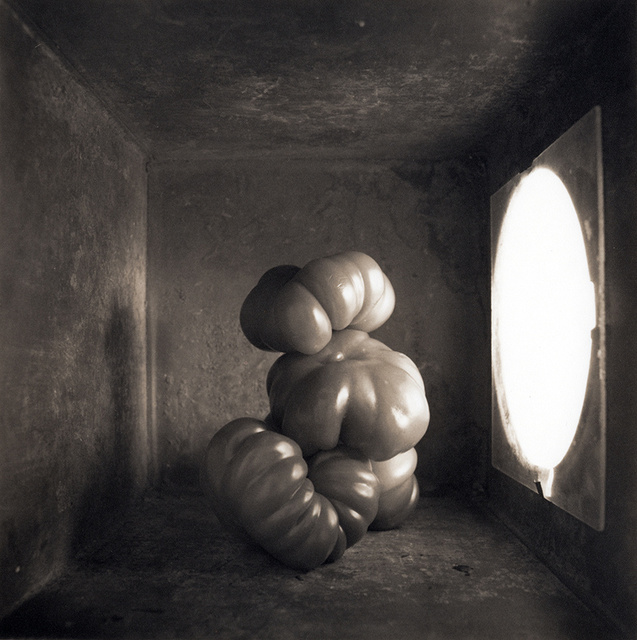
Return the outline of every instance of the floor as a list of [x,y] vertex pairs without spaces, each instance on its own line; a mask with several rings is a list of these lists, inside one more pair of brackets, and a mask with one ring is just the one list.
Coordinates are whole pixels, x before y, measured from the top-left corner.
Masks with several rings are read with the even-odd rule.
[[434,639],[607,640],[618,637],[551,574],[512,534],[489,515],[454,496],[424,496],[415,514],[397,531],[369,533],[340,560],[305,574],[283,567],[260,550],[238,541],[221,529],[202,496],[194,492],[151,493],[105,542],[96,543],[79,558],[76,566],[0,624],[0,638],[185,638],[311,640]]

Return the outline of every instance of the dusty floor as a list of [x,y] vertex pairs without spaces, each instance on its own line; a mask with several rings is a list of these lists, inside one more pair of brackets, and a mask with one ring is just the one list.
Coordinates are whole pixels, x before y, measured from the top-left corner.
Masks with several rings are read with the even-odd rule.
[[485,514],[452,496],[423,497],[418,510],[399,531],[370,533],[335,563],[304,574],[284,567],[258,550],[237,541],[222,530],[201,496],[195,493],[150,494],[106,542],[97,543],[80,558],[76,566],[0,624],[0,637],[132,638],[323,639],[461,639],[606,640],[617,637],[543,566],[505,528]]

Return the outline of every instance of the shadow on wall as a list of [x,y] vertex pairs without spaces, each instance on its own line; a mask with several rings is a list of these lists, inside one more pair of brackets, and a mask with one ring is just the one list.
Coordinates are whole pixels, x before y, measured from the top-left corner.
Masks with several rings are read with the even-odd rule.
[[[440,278],[430,281],[438,288],[436,295],[458,314],[461,330],[449,323],[438,320],[439,332],[435,333],[436,350],[432,347],[433,360],[425,362],[421,372],[425,381],[432,417],[428,431],[417,447],[419,455],[419,477],[423,492],[440,489],[431,483],[431,478],[442,479],[444,483],[469,494],[485,491],[489,461],[488,454],[491,410],[490,397],[490,234],[486,168],[480,155],[471,155],[464,159],[452,159],[439,161],[411,160],[393,164],[392,171],[419,193],[415,212],[419,223],[425,230],[421,247],[422,255],[433,257]],[[418,332],[434,343],[430,324],[432,309],[425,309],[415,320]]]
[[72,552],[76,551],[113,520],[113,515],[125,507],[135,492],[139,463],[137,396],[135,333],[135,319],[132,309],[115,300],[106,326],[103,345],[110,389],[109,416],[108,424],[96,425],[97,435],[95,441],[97,466],[92,466],[90,472],[92,477],[88,480],[77,514]]

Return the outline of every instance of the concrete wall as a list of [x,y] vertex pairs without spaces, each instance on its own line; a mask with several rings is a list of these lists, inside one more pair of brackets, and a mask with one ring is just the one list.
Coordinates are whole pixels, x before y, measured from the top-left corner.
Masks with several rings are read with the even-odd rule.
[[4,4],[0,2],[0,401],[0,616],[61,570],[73,549],[107,523],[130,494],[146,483],[148,452],[146,429],[145,326],[146,179],[144,157],[44,44],[23,26]]
[[424,163],[400,162],[369,163],[341,161],[326,162],[294,159],[252,160],[221,163],[158,164],[150,168],[149,235],[149,286],[159,449],[166,479],[180,483],[195,482],[198,461],[212,434],[229,420],[246,415],[264,417],[268,410],[265,382],[268,369],[277,356],[257,350],[248,343],[238,324],[242,301],[266,269],[282,263],[303,265],[313,258],[347,249],[358,249],[374,257],[390,277],[397,294],[396,312],[374,336],[413,358],[423,374],[432,411],[431,427],[421,443],[419,473],[425,489],[449,482],[471,487],[483,470],[474,463],[487,444],[483,436],[490,420],[487,300],[488,296],[488,203],[482,164],[468,159]]
[[548,76],[544,93],[529,95],[527,102],[500,114],[501,136],[493,140],[489,156],[490,192],[494,192],[517,172],[525,169],[536,156],[595,105],[601,105],[602,111],[606,269],[607,335],[607,459],[606,529],[598,533],[496,471],[491,474],[489,490],[493,507],[548,564],[580,595],[592,605],[601,609],[634,634],[637,630],[637,546],[634,541],[637,524],[637,326],[637,100],[635,93],[635,27],[634,2],[627,2],[573,57],[564,74],[557,78]]

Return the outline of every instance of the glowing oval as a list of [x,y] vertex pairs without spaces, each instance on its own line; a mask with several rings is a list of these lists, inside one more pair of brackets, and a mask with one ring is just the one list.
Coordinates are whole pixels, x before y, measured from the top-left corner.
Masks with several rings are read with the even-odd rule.
[[504,217],[497,246],[492,285],[493,368],[498,404],[508,438],[519,456],[533,467],[552,469],[564,458],[576,433],[586,393],[592,347],[591,332],[596,323],[595,295],[589,272],[584,239],[578,216],[568,191],[558,176],[548,168],[537,168],[528,174],[515,189]]

